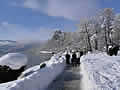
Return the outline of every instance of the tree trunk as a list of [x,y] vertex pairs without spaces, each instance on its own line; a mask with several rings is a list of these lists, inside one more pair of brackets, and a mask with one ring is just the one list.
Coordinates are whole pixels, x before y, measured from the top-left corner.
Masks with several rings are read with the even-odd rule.
[[98,50],[98,42],[96,38],[95,41],[95,50]]
[[[95,39],[95,50],[98,50],[98,43],[97,36]],[[96,29],[96,36],[98,35],[98,31]]]
[[90,40],[89,31],[88,33],[87,25],[85,25],[86,29],[87,38],[88,46],[88,51],[92,52],[92,48]]
[[89,46],[88,50],[91,51],[92,51],[92,48],[90,40],[89,34],[87,35],[88,37],[88,46]]
[[106,51],[108,54],[108,44],[107,35],[107,31],[105,26],[105,39]]

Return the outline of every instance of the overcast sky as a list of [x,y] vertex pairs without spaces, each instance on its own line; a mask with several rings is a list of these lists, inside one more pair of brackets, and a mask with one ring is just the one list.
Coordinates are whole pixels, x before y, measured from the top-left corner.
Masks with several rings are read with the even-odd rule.
[[120,4],[119,6],[120,0],[0,0],[0,12],[1,10],[0,17],[0,39],[21,40],[45,40],[49,39],[52,34],[56,29],[60,29],[64,31],[74,31],[77,29],[76,24],[78,24],[79,23],[81,18],[87,17],[95,14],[99,9],[106,8],[114,8],[115,12],[120,12]]

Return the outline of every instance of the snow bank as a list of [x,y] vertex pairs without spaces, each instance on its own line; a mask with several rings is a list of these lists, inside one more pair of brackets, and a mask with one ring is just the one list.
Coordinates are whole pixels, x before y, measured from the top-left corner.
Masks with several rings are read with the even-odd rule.
[[120,90],[120,56],[107,56],[107,55],[103,53],[98,53],[100,54],[88,54],[84,56],[81,57],[81,69],[83,76],[83,85],[85,89],[82,90]]
[[65,64],[65,57],[59,54],[55,55],[52,57],[51,58],[49,61],[45,62],[46,63],[46,67],[45,67],[41,69],[40,70],[40,65],[38,65],[28,69],[24,72],[22,74],[19,78],[18,80],[7,83],[1,84],[0,86],[0,90],[44,90],[55,78],[63,72]]
[[85,67],[82,63],[80,66],[81,70],[80,75],[82,75],[80,86],[81,86],[81,90],[92,90],[93,86],[90,80],[89,81],[89,77],[87,71],[86,72]]
[[19,69],[23,66],[27,65],[27,60],[28,62],[27,58],[24,54],[16,53],[9,53],[5,55],[0,58],[0,65],[4,65],[8,66],[13,69]]
[[44,54],[49,53],[47,54],[52,54],[54,52],[46,51],[40,51],[40,53]]

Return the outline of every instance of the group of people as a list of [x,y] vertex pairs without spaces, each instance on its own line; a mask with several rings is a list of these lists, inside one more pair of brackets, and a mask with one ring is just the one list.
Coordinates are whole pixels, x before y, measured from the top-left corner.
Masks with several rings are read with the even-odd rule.
[[80,65],[80,58],[83,54],[83,51],[80,51],[68,52],[68,50],[65,56],[66,58],[66,64],[69,64],[67,65],[72,64],[73,66],[77,66]]

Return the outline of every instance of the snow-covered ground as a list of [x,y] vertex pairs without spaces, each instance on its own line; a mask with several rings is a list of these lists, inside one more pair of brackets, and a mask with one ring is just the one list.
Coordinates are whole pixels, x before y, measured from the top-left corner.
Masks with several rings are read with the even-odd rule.
[[18,78],[19,79],[11,82],[0,84],[0,90],[44,90],[57,76],[63,72],[65,64],[65,57],[60,53],[58,54],[57,54],[52,57],[51,58],[49,61],[45,62],[46,64],[46,66],[45,67],[40,69],[40,65],[35,66],[30,68],[23,72],[21,76]]
[[120,56],[109,56],[104,53],[92,54],[88,53],[90,54],[88,54],[84,56],[82,56],[81,61],[82,62],[81,65],[81,72],[83,76],[82,82],[83,86],[83,90],[120,90]]

